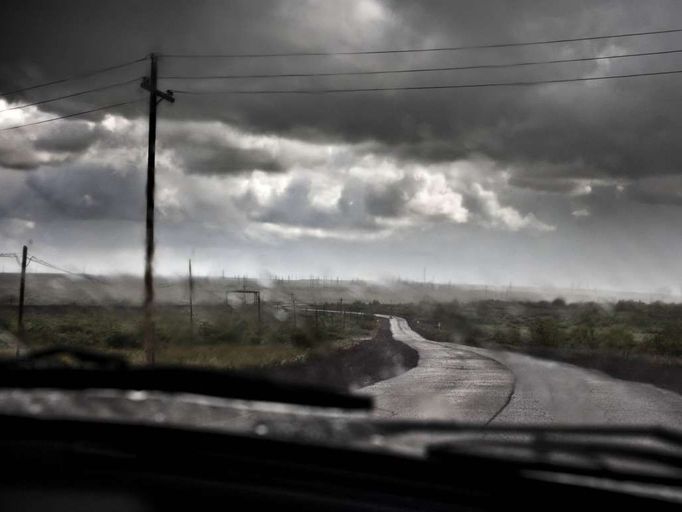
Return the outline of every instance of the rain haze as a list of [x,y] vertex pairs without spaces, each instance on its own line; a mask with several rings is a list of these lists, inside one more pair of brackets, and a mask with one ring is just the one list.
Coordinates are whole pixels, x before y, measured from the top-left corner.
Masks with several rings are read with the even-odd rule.
[[[147,149],[147,94],[139,84],[148,71],[150,51],[159,54],[159,89],[175,91],[175,104],[160,103],[157,139],[157,273],[182,274],[191,256],[198,274],[322,276],[347,278],[432,280],[440,282],[570,287],[679,294],[682,283],[682,209],[680,74],[656,74],[682,70],[682,53],[659,53],[682,49],[682,32],[533,45],[440,51],[353,54],[375,50],[426,49],[566,39],[669,29],[682,12],[676,1],[410,2],[380,1],[174,2],[5,2],[0,27],[0,91],[11,91],[104,67],[134,63],[82,80],[0,96],[0,129],[130,101],[137,102],[55,122],[0,132],[0,241],[3,249],[14,251],[29,240],[33,251],[69,269],[96,274],[124,273],[141,275],[144,267],[144,195]],[[530,82],[634,74],[646,76],[588,81],[462,88],[417,89],[424,86]],[[26,108],[8,109],[93,88],[100,90]],[[243,58],[244,54],[318,53],[305,56]],[[496,65],[551,60],[574,60],[569,62],[500,67]],[[442,70],[378,74],[344,74],[425,68]],[[262,93],[272,91],[331,90],[325,93]],[[632,53],[651,54],[634,57],[592,59]]]

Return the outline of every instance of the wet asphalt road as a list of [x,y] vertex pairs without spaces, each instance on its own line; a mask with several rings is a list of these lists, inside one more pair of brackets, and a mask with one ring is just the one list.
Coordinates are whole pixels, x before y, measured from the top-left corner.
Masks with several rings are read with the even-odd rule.
[[367,387],[362,390],[374,396],[379,416],[418,419],[442,419],[482,423],[516,424],[523,423],[564,424],[659,425],[682,430],[682,395],[650,385],[619,380],[597,371],[584,369],[569,364],[544,360],[517,353],[487,350],[459,345],[438,343],[427,340],[411,330],[404,319],[393,316],[390,320],[393,337],[415,349],[421,354],[418,366],[398,376]]
[[462,421],[488,422],[497,412],[502,410],[511,396],[514,380],[513,374],[503,365],[493,359],[480,355],[456,345],[436,343],[425,339],[410,329],[403,318],[391,317],[390,321],[393,338],[419,351],[419,361],[417,366],[398,376],[361,389],[375,397],[375,408],[380,416],[419,419],[442,419]]

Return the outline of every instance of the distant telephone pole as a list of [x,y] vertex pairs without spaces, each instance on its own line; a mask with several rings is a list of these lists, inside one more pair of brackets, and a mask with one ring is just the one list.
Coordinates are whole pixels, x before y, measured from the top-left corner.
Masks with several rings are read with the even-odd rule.
[[257,304],[258,322],[258,326],[260,332],[262,329],[262,325],[261,304],[261,295],[259,290],[256,294]]
[[24,336],[23,315],[24,311],[25,291],[25,281],[27,262],[27,246],[24,244],[22,251],[21,270],[18,312],[18,326],[17,330],[18,334],[18,340],[16,348],[16,355],[19,356],[20,344],[23,340]]
[[189,302],[190,324],[190,335],[192,339],[193,337],[193,293],[194,289],[192,271],[192,266],[191,259],[189,259]]
[[229,293],[236,293],[242,295],[242,304],[245,304],[245,298],[247,294],[253,296],[253,304],[257,306],[257,312],[258,328],[260,332],[262,325],[261,300],[261,290],[245,289],[239,289],[237,290],[230,290],[226,291],[226,302]]
[[153,311],[154,297],[153,268],[154,246],[154,213],[155,191],[155,153],[157,106],[160,101],[165,100],[173,103],[175,99],[171,91],[162,92],[157,89],[158,76],[157,71],[157,57],[153,52],[150,56],[150,76],[144,78],[141,87],[150,92],[149,99],[149,122],[147,175],[146,192],[146,232],[144,285],[145,289],[144,302],[144,345],[145,357],[147,364],[155,364],[155,341]]

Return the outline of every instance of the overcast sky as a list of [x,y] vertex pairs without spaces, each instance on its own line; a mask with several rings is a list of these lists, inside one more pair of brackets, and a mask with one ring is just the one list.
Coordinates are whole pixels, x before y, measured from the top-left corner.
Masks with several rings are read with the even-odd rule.
[[[682,74],[535,86],[304,95],[178,95],[175,105],[160,104],[157,166],[158,272],[180,274],[191,256],[200,273],[312,275],[372,278],[421,278],[468,283],[571,286],[649,291],[682,288]],[[0,29],[0,93],[142,58],[149,53],[190,54],[325,52],[420,48],[557,39],[682,28],[681,1],[486,1],[396,2],[377,0],[337,1],[70,1],[50,2],[4,1]],[[0,252],[16,252],[29,241],[32,253],[75,271],[142,273],[147,130],[146,105],[137,79],[148,73],[148,60],[91,77],[0,98],[0,109],[130,80],[127,85],[29,108],[0,112],[0,129],[138,98],[138,103],[86,116],[0,133]],[[160,76],[365,71],[506,63],[682,49],[682,32],[569,43],[472,50],[388,54],[234,59],[161,57]],[[161,79],[160,88],[183,91],[361,88],[523,81],[682,70],[682,53],[664,55],[519,67],[380,75],[206,80]]]

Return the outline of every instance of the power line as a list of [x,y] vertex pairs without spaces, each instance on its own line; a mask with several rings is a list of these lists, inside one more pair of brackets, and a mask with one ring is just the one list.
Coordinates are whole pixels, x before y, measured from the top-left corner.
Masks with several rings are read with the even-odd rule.
[[668,71],[599,76],[595,77],[581,77],[562,79],[504,82],[493,82],[481,83],[413,86],[378,87],[330,89],[284,89],[256,90],[240,89],[216,91],[173,90],[175,94],[198,95],[211,95],[232,94],[237,95],[260,94],[320,94],[393,91],[412,90],[462,89],[469,88],[504,87],[514,87],[564,83],[581,82],[651,76],[658,76],[680,74],[682,70],[672,70]]
[[46,261],[32,255],[29,259],[30,262],[34,262],[49,268],[65,273],[73,275],[82,275],[78,273],[65,269],[64,269]]
[[14,253],[0,253],[0,258],[11,258],[15,259],[17,263],[21,266],[21,261],[19,258],[18,254]]
[[16,106],[0,110],[0,113],[27,108],[30,107],[44,104],[56,101],[75,97],[94,92],[98,92],[130,84],[138,81],[142,79],[142,77],[138,77],[133,79],[112,84],[100,87],[93,88],[65,95],[51,98],[30,103]]
[[144,101],[145,100],[134,100],[112,104],[75,113],[51,118],[43,120],[0,129],[0,132],[18,129],[26,127],[38,125],[58,120],[70,118],[95,112],[114,108]]
[[71,275],[83,277],[96,282],[104,283],[105,282],[92,276],[82,273],[75,272],[62,268],[44,260],[34,256],[29,257],[29,262],[34,262],[54,270]]
[[158,77],[164,79],[182,80],[189,79],[243,79],[292,77],[320,77],[343,76],[372,75],[429,72],[481,69],[518,67],[535,65],[580,62],[593,61],[646,56],[665,55],[669,54],[682,53],[682,49],[667,50],[647,52],[619,54],[603,56],[544,60],[524,61],[509,63],[488,64],[459,66],[397,69],[387,70],[354,71],[311,73],[276,73],[254,74],[206,75],[171,75]]
[[63,78],[58,79],[13,90],[2,93],[0,93],[0,97],[5,97],[35,89],[52,85],[63,83],[74,80],[85,78],[106,72],[122,68],[147,60],[146,56],[142,58],[115,65],[105,67],[93,70]]
[[456,46],[422,48],[344,51],[297,52],[271,53],[191,54],[161,54],[162,57],[177,58],[231,58],[235,59],[248,58],[289,57],[312,56],[332,56],[355,55],[388,54],[431,52],[494,48],[502,48],[539,45],[609,39],[662,34],[678,33],[682,32],[682,28],[669,29],[650,31],[634,32],[584,37],[515,42],[475,44]]

